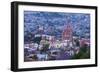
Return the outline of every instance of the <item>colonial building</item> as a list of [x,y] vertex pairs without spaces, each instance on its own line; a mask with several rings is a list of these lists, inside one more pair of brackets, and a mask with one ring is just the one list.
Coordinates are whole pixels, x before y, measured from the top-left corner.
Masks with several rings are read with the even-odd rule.
[[72,41],[72,36],[73,38],[72,34],[73,36],[73,32],[71,24],[68,24],[68,25],[64,27],[62,34],[62,40],[68,40]]

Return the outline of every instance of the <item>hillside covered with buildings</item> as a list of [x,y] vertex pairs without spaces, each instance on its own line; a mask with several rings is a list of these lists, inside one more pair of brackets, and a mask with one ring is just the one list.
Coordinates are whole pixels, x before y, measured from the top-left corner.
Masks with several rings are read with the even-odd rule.
[[76,13],[72,13],[50,12],[46,12],[28,11],[24,11],[24,61],[38,61],[59,60],[77,59],[85,59],[90,58],[90,14]]

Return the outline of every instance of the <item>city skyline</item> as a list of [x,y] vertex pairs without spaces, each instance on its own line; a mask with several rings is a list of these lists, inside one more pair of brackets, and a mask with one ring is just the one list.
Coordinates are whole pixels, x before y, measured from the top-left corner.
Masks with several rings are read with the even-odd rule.
[[24,11],[24,47],[24,61],[43,61],[56,60],[60,60],[77,59],[85,59],[90,58],[90,14],[78,13],[71,13],[53,12],[48,12],[28,11]]

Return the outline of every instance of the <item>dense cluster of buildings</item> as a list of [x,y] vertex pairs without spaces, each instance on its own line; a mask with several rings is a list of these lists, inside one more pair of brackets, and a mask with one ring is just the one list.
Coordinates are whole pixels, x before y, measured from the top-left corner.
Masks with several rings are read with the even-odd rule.
[[24,56],[25,59],[23,60],[28,61],[40,61],[45,60],[43,61],[54,60],[64,60],[71,59],[71,58],[74,54],[78,54],[79,50],[80,52],[80,47],[83,46],[84,46],[84,44],[88,45],[89,47],[90,43],[90,39],[82,38],[81,38],[78,36],[73,36],[73,29],[71,25],[72,24],[67,24],[69,25],[64,26],[64,28],[61,34],[61,37],[60,38],[56,38],[56,36],[43,34],[44,31],[43,26],[41,26],[38,28],[38,32],[40,33],[36,34],[35,34],[34,38],[40,38],[41,36],[41,40],[38,42],[40,43],[32,42],[24,45],[24,55],[25,57]]

